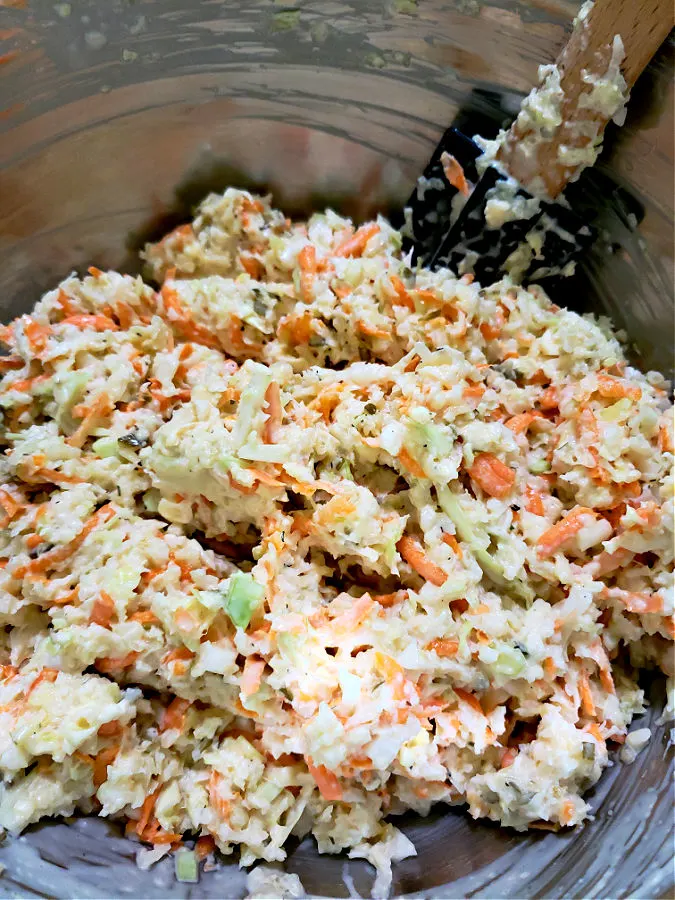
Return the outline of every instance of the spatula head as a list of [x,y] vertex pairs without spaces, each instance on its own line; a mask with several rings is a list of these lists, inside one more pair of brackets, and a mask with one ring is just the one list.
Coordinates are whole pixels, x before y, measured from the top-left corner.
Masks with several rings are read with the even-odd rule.
[[[450,128],[444,134],[405,208],[404,249],[413,249],[413,259],[433,268],[446,267],[459,272],[471,272],[484,284],[492,283],[512,271],[525,283],[554,278],[572,270],[573,264],[594,239],[595,231],[564,201],[523,204],[533,208],[527,218],[514,218],[494,227],[487,226],[486,207],[500,182],[508,183],[508,178],[491,165],[479,176],[476,164],[483,151],[475,142],[454,128]],[[447,177],[443,163],[444,153],[454,157],[463,169],[466,178],[474,187],[467,201]],[[516,196],[530,201],[534,198],[525,190],[517,189]]]

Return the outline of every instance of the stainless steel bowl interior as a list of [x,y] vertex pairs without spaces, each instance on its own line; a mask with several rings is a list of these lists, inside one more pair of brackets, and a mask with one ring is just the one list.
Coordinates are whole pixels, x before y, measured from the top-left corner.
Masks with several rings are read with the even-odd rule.
[[[0,295],[3,322],[26,309],[63,276],[91,265],[138,270],[137,248],[184,219],[205,191],[233,184],[271,190],[278,204],[296,215],[330,204],[359,218],[400,207],[444,128],[459,115],[467,128],[492,130],[514,114],[521,96],[535,81],[537,64],[552,61],[565,38],[577,5],[566,0],[306,0],[285,6],[271,0],[134,0],[49,2],[45,0],[4,0],[0,5]],[[394,893],[424,892],[435,897],[665,896],[672,887],[672,749],[662,728],[633,765],[610,768],[592,794],[596,818],[572,833],[521,835],[471,820],[459,811],[439,811],[427,819],[403,819],[419,855],[396,866]],[[625,333],[638,363],[669,373],[673,367],[673,175],[672,45],[667,45],[636,87],[625,128],[611,130],[598,172],[584,185],[590,202],[602,205],[602,237],[577,278],[562,288],[556,302],[609,315]],[[98,820],[48,824],[0,847],[0,896],[236,897],[244,894],[244,879],[234,864],[203,877],[197,891],[175,883],[170,862],[143,873],[133,865],[135,847]],[[310,840],[290,849],[287,870],[299,873],[308,893],[349,897],[349,885],[367,897],[373,874],[364,863],[317,856]],[[660,686],[655,682],[655,707],[646,720],[656,720]]]

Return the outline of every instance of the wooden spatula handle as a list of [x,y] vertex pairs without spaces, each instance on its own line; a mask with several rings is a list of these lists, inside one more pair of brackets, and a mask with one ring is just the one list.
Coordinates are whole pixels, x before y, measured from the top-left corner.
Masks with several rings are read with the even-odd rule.
[[503,143],[497,157],[509,173],[525,187],[541,194],[542,184],[548,197],[556,198],[571,178],[578,174],[579,166],[565,163],[565,154],[560,153],[560,147],[579,149],[589,143],[588,131],[596,124],[596,133],[601,135],[609,118],[579,102],[581,96],[590,92],[593,86],[584,80],[584,74],[600,76],[606,72],[611,58],[614,38],[618,33],[623,43],[624,55],[620,68],[629,90],[673,27],[673,0],[596,0],[584,23],[576,27],[557,60],[563,97],[561,111],[563,123],[543,136],[528,124],[524,116],[514,122]]

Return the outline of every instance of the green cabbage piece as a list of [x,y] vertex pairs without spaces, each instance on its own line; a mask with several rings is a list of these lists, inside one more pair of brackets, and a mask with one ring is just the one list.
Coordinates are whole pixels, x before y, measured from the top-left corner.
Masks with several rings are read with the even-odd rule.
[[199,879],[199,870],[198,863],[195,851],[185,848],[180,848],[175,855],[175,872],[176,880],[183,883],[198,883]]
[[451,453],[453,446],[453,440],[443,431],[441,427],[433,423],[419,423],[415,422],[408,426],[408,438],[412,448],[421,451],[426,451],[435,459],[443,459]]
[[117,456],[119,448],[118,442],[116,438],[107,436],[98,439],[92,443],[92,448],[95,454],[101,458],[105,458]]
[[497,673],[509,677],[516,677],[522,673],[526,666],[526,661],[522,652],[516,648],[504,645],[494,662],[490,664],[490,668]]
[[533,601],[535,595],[531,588],[519,579],[506,580],[503,568],[488,550],[490,539],[487,533],[472,523],[462,508],[457,495],[453,494],[447,486],[436,485],[437,496],[441,507],[454,524],[459,538],[469,545],[478,563],[486,576],[496,585],[528,603]]
[[260,604],[265,594],[264,588],[254,580],[252,575],[242,572],[237,572],[230,577],[225,600],[225,609],[232,622],[239,628],[246,629],[249,624],[253,614]]

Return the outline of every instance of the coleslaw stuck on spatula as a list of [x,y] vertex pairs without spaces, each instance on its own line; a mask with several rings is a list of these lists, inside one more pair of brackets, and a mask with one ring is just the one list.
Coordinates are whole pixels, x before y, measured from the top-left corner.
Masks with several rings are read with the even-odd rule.
[[[145,250],[146,267],[157,291],[138,278],[91,269],[85,278],[70,277],[0,333],[10,351],[0,359],[2,555],[0,607],[0,826],[13,834],[44,817],[81,811],[116,818],[146,846],[195,844],[196,859],[240,848],[242,863],[283,861],[288,836],[313,833],[320,851],[367,858],[380,869],[379,892],[388,890],[390,862],[415,852],[389,818],[408,808],[424,814],[439,801],[516,828],[575,826],[589,813],[583,794],[599,777],[644,702],[637,669],[656,666],[673,676],[673,413],[663,377],[630,367],[608,322],[558,309],[541,290],[503,281],[487,287],[447,271],[412,270],[400,254],[400,236],[382,218],[358,228],[332,211],[295,224],[260,198],[232,189],[203,201],[196,219]],[[180,863],[194,878],[194,861],[188,854]]]

